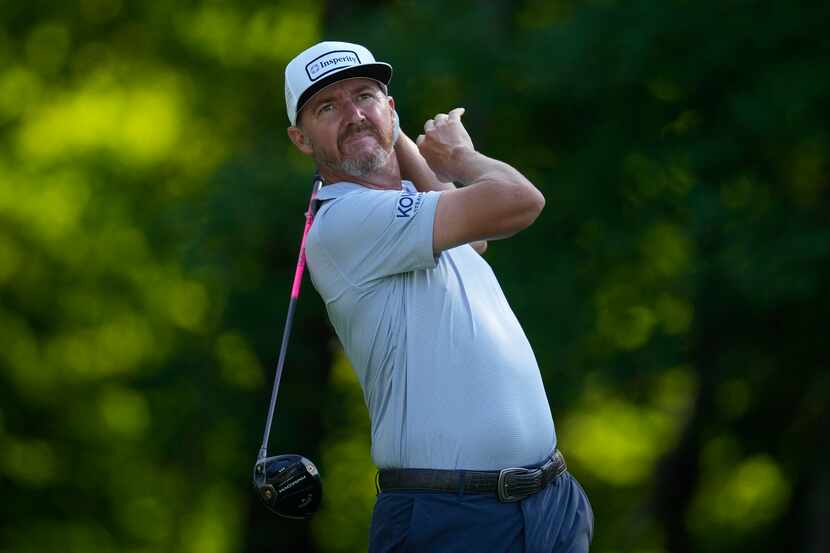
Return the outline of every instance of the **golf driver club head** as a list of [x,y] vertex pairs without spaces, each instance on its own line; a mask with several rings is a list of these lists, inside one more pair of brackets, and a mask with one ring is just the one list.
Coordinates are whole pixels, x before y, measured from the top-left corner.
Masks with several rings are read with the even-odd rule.
[[295,454],[286,454],[259,459],[254,466],[253,477],[253,486],[268,509],[281,516],[293,519],[308,519],[317,511],[322,499],[322,487],[319,472],[314,464],[306,458]]

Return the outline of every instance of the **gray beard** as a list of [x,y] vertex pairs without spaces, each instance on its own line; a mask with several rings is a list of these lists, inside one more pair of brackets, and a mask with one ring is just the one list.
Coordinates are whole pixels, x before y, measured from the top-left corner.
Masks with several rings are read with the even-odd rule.
[[358,158],[345,159],[338,161],[328,159],[321,153],[314,151],[314,158],[317,163],[335,172],[361,178],[368,178],[383,167],[388,161],[394,150],[394,146],[400,134],[400,128],[397,113],[393,112],[394,121],[393,128],[392,145],[388,151],[384,150],[382,146],[379,145],[367,153]]
[[367,178],[382,168],[387,163],[392,151],[386,152],[382,147],[378,146],[371,151],[357,158],[344,159],[338,162],[319,156],[315,156],[316,161],[320,164],[335,172],[361,178]]

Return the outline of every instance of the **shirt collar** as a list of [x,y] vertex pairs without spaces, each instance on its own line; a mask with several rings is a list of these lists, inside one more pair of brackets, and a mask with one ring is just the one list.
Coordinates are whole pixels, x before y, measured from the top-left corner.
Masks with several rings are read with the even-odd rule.
[[[358,184],[346,181],[342,181],[335,183],[326,185],[319,190],[316,197],[317,200],[327,200],[339,198],[351,192],[359,190],[368,190],[368,188]],[[401,183],[404,191],[410,193],[417,192],[414,186],[410,181],[402,180]]]

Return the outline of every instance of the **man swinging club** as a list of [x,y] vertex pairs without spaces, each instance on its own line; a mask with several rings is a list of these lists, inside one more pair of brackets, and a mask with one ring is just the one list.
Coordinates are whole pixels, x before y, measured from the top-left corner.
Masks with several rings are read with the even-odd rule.
[[286,66],[285,85],[289,137],[299,150],[313,158],[327,184],[318,192],[319,208],[305,245],[312,282],[324,301],[330,319],[357,374],[371,418],[373,462],[379,467],[379,492],[371,523],[369,552],[586,552],[593,534],[593,513],[584,491],[567,471],[562,454],[557,450],[554,425],[535,356],[489,265],[481,256],[487,240],[508,238],[533,223],[546,203],[540,191],[513,167],[477,152],[461,121],[463,107],[430,118],[415,142],[400,131],[394,102],[387,89],[393,69],[358,44],[322,41],[301,53]]

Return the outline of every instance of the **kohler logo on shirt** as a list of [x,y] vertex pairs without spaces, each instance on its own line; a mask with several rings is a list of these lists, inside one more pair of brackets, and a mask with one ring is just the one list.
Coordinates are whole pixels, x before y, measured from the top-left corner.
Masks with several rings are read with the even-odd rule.
[[403,191],[396,203],[396,218],[410,218],[417,212],[421,205],[423,198],[423,193]]
[[361,64],[360,59],[354,51],[342,50],[338,50],[329,52],[318,57],[313,60],[306,65],[306,71],[310,80],[314,81],[327,74],[337,69]]

